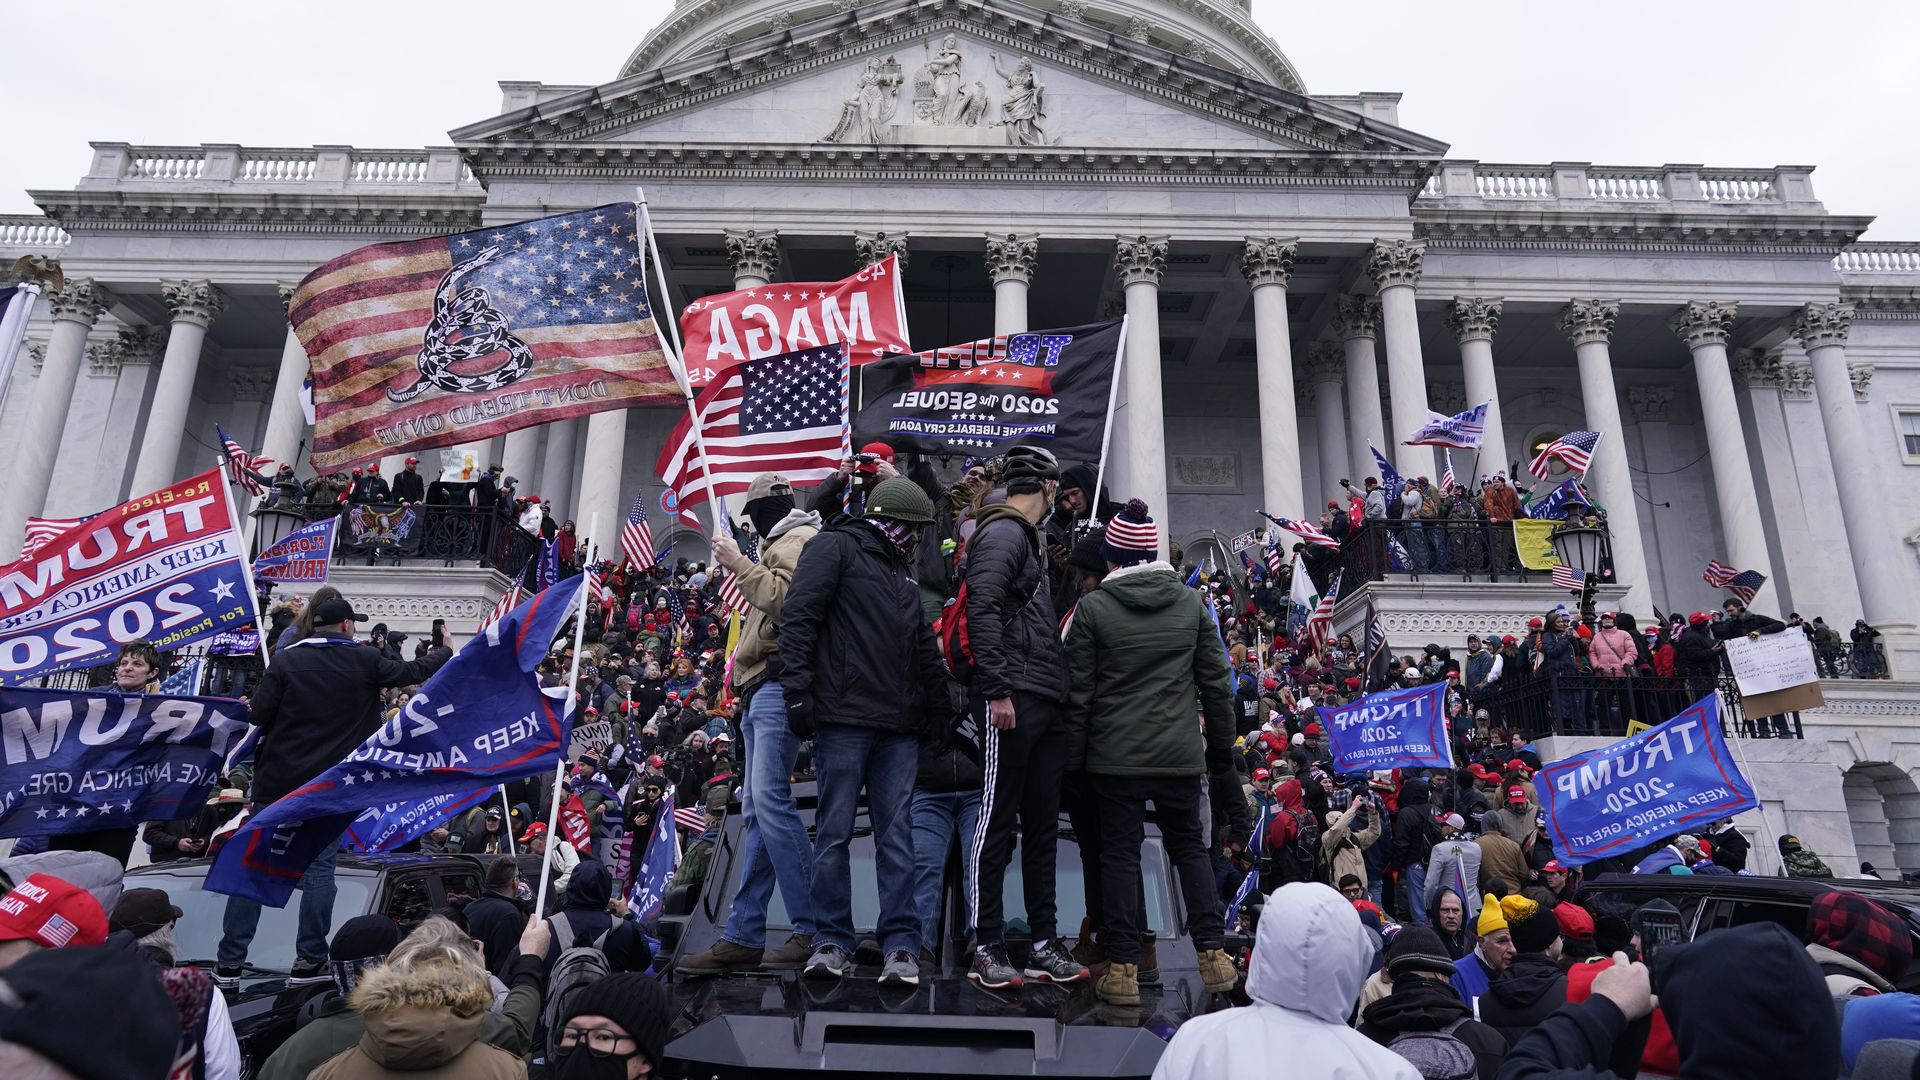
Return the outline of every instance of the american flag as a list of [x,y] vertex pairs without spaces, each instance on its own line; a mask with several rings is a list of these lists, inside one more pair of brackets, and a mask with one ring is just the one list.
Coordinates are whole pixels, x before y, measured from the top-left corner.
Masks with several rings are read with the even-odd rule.
[[1552,567],[1550,576],[1553,587],[1579,592],[1584,587],[1585,571],[1580,568],[1557,562]]
[[1277,537],[1270,537],[1265,549],[1265,563],[1272,577],[1277,581],[1281,573],[1284,562]]
[[492,609],[480,622],[476,632],[483,633],[494,623],[518,607],[527,596],[523,586],[528,571],[524,567],[521,572],[515,576],[509,588]]
[[[750,608],[739,587],[737,576],[730,570],[723,570],[718,592],[723,612],[737,612],[744,616]],[[742,552],[751,562],[758,563],[758,543],[757,538],[751,545],[742,548]]]
[[1450,493],[1456,485],[1456,475],[1451,458],[1450,448],[1443,451],[1443,470],[1440,482],[1442,493]]
[[1530,462],[1527,470],[1534,476],[1545,480],[1548,476],[1551,462],[1558,459],[1571,471],[1583,474],[1590,468],[1592,454],[1601,438],[1601,433],[1588,430],[1579,430],[1562,435],[1545,446]]
[[1340,544],[1329,535],[1307,522],[1279,517],[1262,512],[1262,516],[1266,517],[1284,530],[1294,533],[1311,544],[1332,549],[1336,551],[1340,550]]
[[1710,562],[1703,577],[1710,585],[1730,591],[1745,604],[1750,605],[1754,597],[1768,578],[1756,571],[1739,571],[1716,560]]
[[638,569],[649,569],[655,565],[656,557],[653,538],[647,515],[645,493],[636,493],[621,535],[621,546],[626,558]]
[[677,641],[687,629],[687,616],[681,590],[676,584],[670,582],[665,593],[671,617],[671,630],[670,637]]
[[[455,234],[362,247],[323,264],[301,282],[290,303],[289,319],[309,358],[316,414],[313,462],[322,472],[410,449],[458,445],[536,424],[607,410],[675,402],[682,398],[663,351],[644,280],[643,230],[637,226],[637,205],[627,202]],[[488,401],[508,389],[530,406],[458,426],[440,422],[429,435],[424,422],[463,402]],[[572,392],[595,379],[597,394],[589,399]]]
[[226,463],[229,480],[243,488],[250,494],[257,497],[264,494],[264,487],[260,479],[274,464],[273,459],[252,455],[216,425],[216,432]]
[[1736,569],[1715,559],[1710,561],[1702,575],[1705,582],[1716,588],[1725,588],[1740,573]]
[[845,347],[836,344],[752,360],[727,370],[723,377],[700,391],[695,403],[708,460],[701,460],[690,418],[680,419],[657,461],[657,471],[684,507],[707,499],[709,479],[716,498],[746,492],[755,476],[774,470],[798,484],[822,481],[836,472],[842,458],[847,419],[842,377],[847,364]]
[[617,601],[617,593],[610,587],[602,576],[596,573],[588,576],[596,602],[601,606],[603,612],[609,612]]
[[52,913],[47,919],[40,929],[37,936],[54,948],[66,947],[79,933],[79,927],[60,913]]
[[1333,615],[1341,585],[1341,574],[1337,574],[1329,585],[1325,595],[1321,597],[1318,604],[1307,620],[1306,626],[1308,635],[1313,642],[1317,651],[1323,651],[1333,640]]
[[1433,445],[1465,449],[1479,449],[1484,441],[1486,416],[1491,402],[1484,402],[1453,416],[1447,416],[1429,411],[1429,420],[1406,441],[1404,445]]
[[66,532],[94,518],[98,514],[92,514],[72,519],[57,519],[30,517],[26,519],[20,558],[31,557],[42,546]]
[[673,810],[673,818],[677,826],[682,830],[698,834],[704,832],[708,826],[705,811],[702,807],[692,806]]

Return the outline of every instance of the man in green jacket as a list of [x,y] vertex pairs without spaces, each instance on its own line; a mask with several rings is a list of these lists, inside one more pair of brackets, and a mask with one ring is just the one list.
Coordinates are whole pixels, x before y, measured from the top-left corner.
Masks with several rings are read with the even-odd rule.
[[[362,973],[385,962],[388,953],[401,942],[399,930],[385,915],[361,915],[345,922],[330,945],[330,966],[337,992],[319,999],[319,1014],[302,1026],[267,1059],[256,1075],[256,1080],[304,1080],[314,1069],[360,1042],[365,1032],[364,1016],[345,1005]],[[530,920],[519,941],[518,955],[506,964],[501,975],[510,987],[503,1007],[484,1016],[480,1040],[525,1059],[531,1050],[534,1030],[541,1013],[546,981],[546,954],[552,933],[544,920]]]
[[[1102,550],[1112,572],[1078,604],[1066,641],[1071,684],[1067,728],[1068,769],[1088,774],[1105,844],[1099,867],[1106,910],[1108,971],[1095,985],[1099,998],[1117,1005],[1138,1005],[1140,852],[1149,801],[1165,847],[1177,871],[1207,991],[1231,991],[1238,976],[1224,949],[1224,912],[1201,831],[1202,776],[1208,774],[1214,787],[1239,794],[1230,766],[1235,730],[1227,660],[1214,619],[1197,593],[1185,587],[1167,562],[1157,560],[1159,532],[1144,502],[1133,500],[1108,524]],[[1195,724],[1196,689],[1205,721],[1204,739]],[[1246,816],[1244,800],[1233,798],[1240,819]]]

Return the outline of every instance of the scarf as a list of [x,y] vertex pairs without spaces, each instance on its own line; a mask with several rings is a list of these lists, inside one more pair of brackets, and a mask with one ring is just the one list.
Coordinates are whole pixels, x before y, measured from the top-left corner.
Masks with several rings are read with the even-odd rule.
[[887,518],[870,518],[869,522],[889,543],[902,558],[909,557],[917,537],[916,527],[912,524]]

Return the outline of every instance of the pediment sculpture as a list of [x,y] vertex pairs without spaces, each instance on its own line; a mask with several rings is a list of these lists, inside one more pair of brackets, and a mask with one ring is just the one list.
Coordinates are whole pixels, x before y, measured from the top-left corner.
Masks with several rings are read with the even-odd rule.
[[1045,88],[1029,58],[1018,58],[1009,72],[998,53],[989,53],[990,64],[1006,88],[996,111],[983,81],[969,78],[957,35],[949,34],[928,46],[928,59],[911,75],[911,108],[899,124],[901,88],[908,83],[898,58],[869,59],[855,81],[853,93],[844,100],[837,125],[822,141],[832,143],[956,143],[978,145],[1041,145],[1047,141],[1042,125],[1046,117]]

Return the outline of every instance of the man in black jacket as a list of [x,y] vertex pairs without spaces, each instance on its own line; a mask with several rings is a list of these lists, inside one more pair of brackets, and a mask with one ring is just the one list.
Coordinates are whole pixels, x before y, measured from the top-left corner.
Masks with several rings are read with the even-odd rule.
[[471,901],[464,910],[470,934],[481,944],[487,970],[497,976],[502,976],[506,966],[517,954],[519,938],[526,925],[530,906],[519,899],[519,877],[516,859],[502,856],[491,863],[486,872],[483,895]]
[[1427,776],[1416,776],[1406,782],[1401,795],[1401,804],[1393,823],[1391,849],[1391,865],[1399,871],[1406,894],[1405,909],[1409,922],[1423,926],[1427,917],[1422,898],[1425,892],[1425,871],[1434,844],[1440,838],[1431,801],[1431,782]]
[[391,494],[396,501],[404,503],[422,503],[425,497],[425,481],[418,471],[419,458],[411,456],[404,458],[402,471],[395,476],[391,485]]
[[[970,707],[982,731],[985,782],[981,813],[973,842],[976,854],[972,902],[976,941],[968,977],[989,989],[1018,986],[1024,978],[1068,983],[1088,976],[1057,938],[1055,865],[1061,792],[1066,764],[1066,702],[1069,687],[1064,650],[1052,601],[1046,551],[1038,526],[1050,511],[1058,481],[1058,462],[1044,449],[1020,447],[1004,455],[1005,503],[983,507],[965,556],[964,586],[968,594],[966,616],[974,668]],[[1022,861],[1022,884],[1033,949],[1024,971],[1009,964],[1003,941],[1003,883],[1016,840],[1016,822]]]
[[[1366,1006],[1361,1015],[1359,1033],[1412,1059],[1417,1066],[1451,1053],[1456,1069],[1463,1064],[1460,1051],[1470,1056],[1471,1074],[1487,1080],[1497,1076],[1507,1051],[1507,1040],[1494,1029],[1476,1019],[1448,981],[1454,968],[1440,935],[1426,927],[1403,927],[1386,952],[1385,969],[1392,986],[1391,994]],[[1411,1036],[1397,1047],[1393,1040],[1404,1035]],[[1423,1077],[1442,1074],[1422,1069]],[[1454,1040],[1460,1044],[1457,1050],[1449,1046]],[[1447,1075],[1468,1075],[1457,1070]]]
[[814,851],[813,899],[816,931],[806,976],[841,977],[850,971],[855,944],[848,847],[863,786],[872,824],[880,911],[875,928],[885,960],[882,983],[917,986],[920,921],[914,902],[910,806],[920,734],[950,720],[946,668],[924,615],[910,570],[919,527],[932,519],[932,506],[924,491],[907,479],[896,476],[876,484],[867,497],[863,517],[843,517],[809,541],[801,554],[781,615],[778,638],[788,723],[796,736],[814,739],[813,765],[818,789]]
[[[1741,637],[1752,639],[1785,631],[1788,627],[1781,621],[1751,612],[1738,597],[1729,597],[1722,606],[1723,619],[1711,627],[1713,636],[1716,640],[1716,650],[1724,653],[1726,641]],[[1749,723],[1758,726],[1763,731],[1770,718],[1776,737],[1785,738],[1791,734],[1788,717],[1783,714],[1770,717],[1749,718]]]
[[[380,689],[424,683],[453,653],[440,644],[418,660],[401,662],[355,640],[356,625],[367,620],[343,598],[332,598],[315,605],[313,634],[287,647],[265,672],[253,696],[249,719],[261,732],[250,799],[255,808],[271,804],[338,763],[381,727]],[[301,897],[295,962],[289,980],[293,985],[327,982],[328,935],[332,913],[337,845],[329,845],[314,861],[299,882]],[[223,985],[233,986],[241,975],[260,916],[260,904],[234,895],[227,900],[214,978]]]

